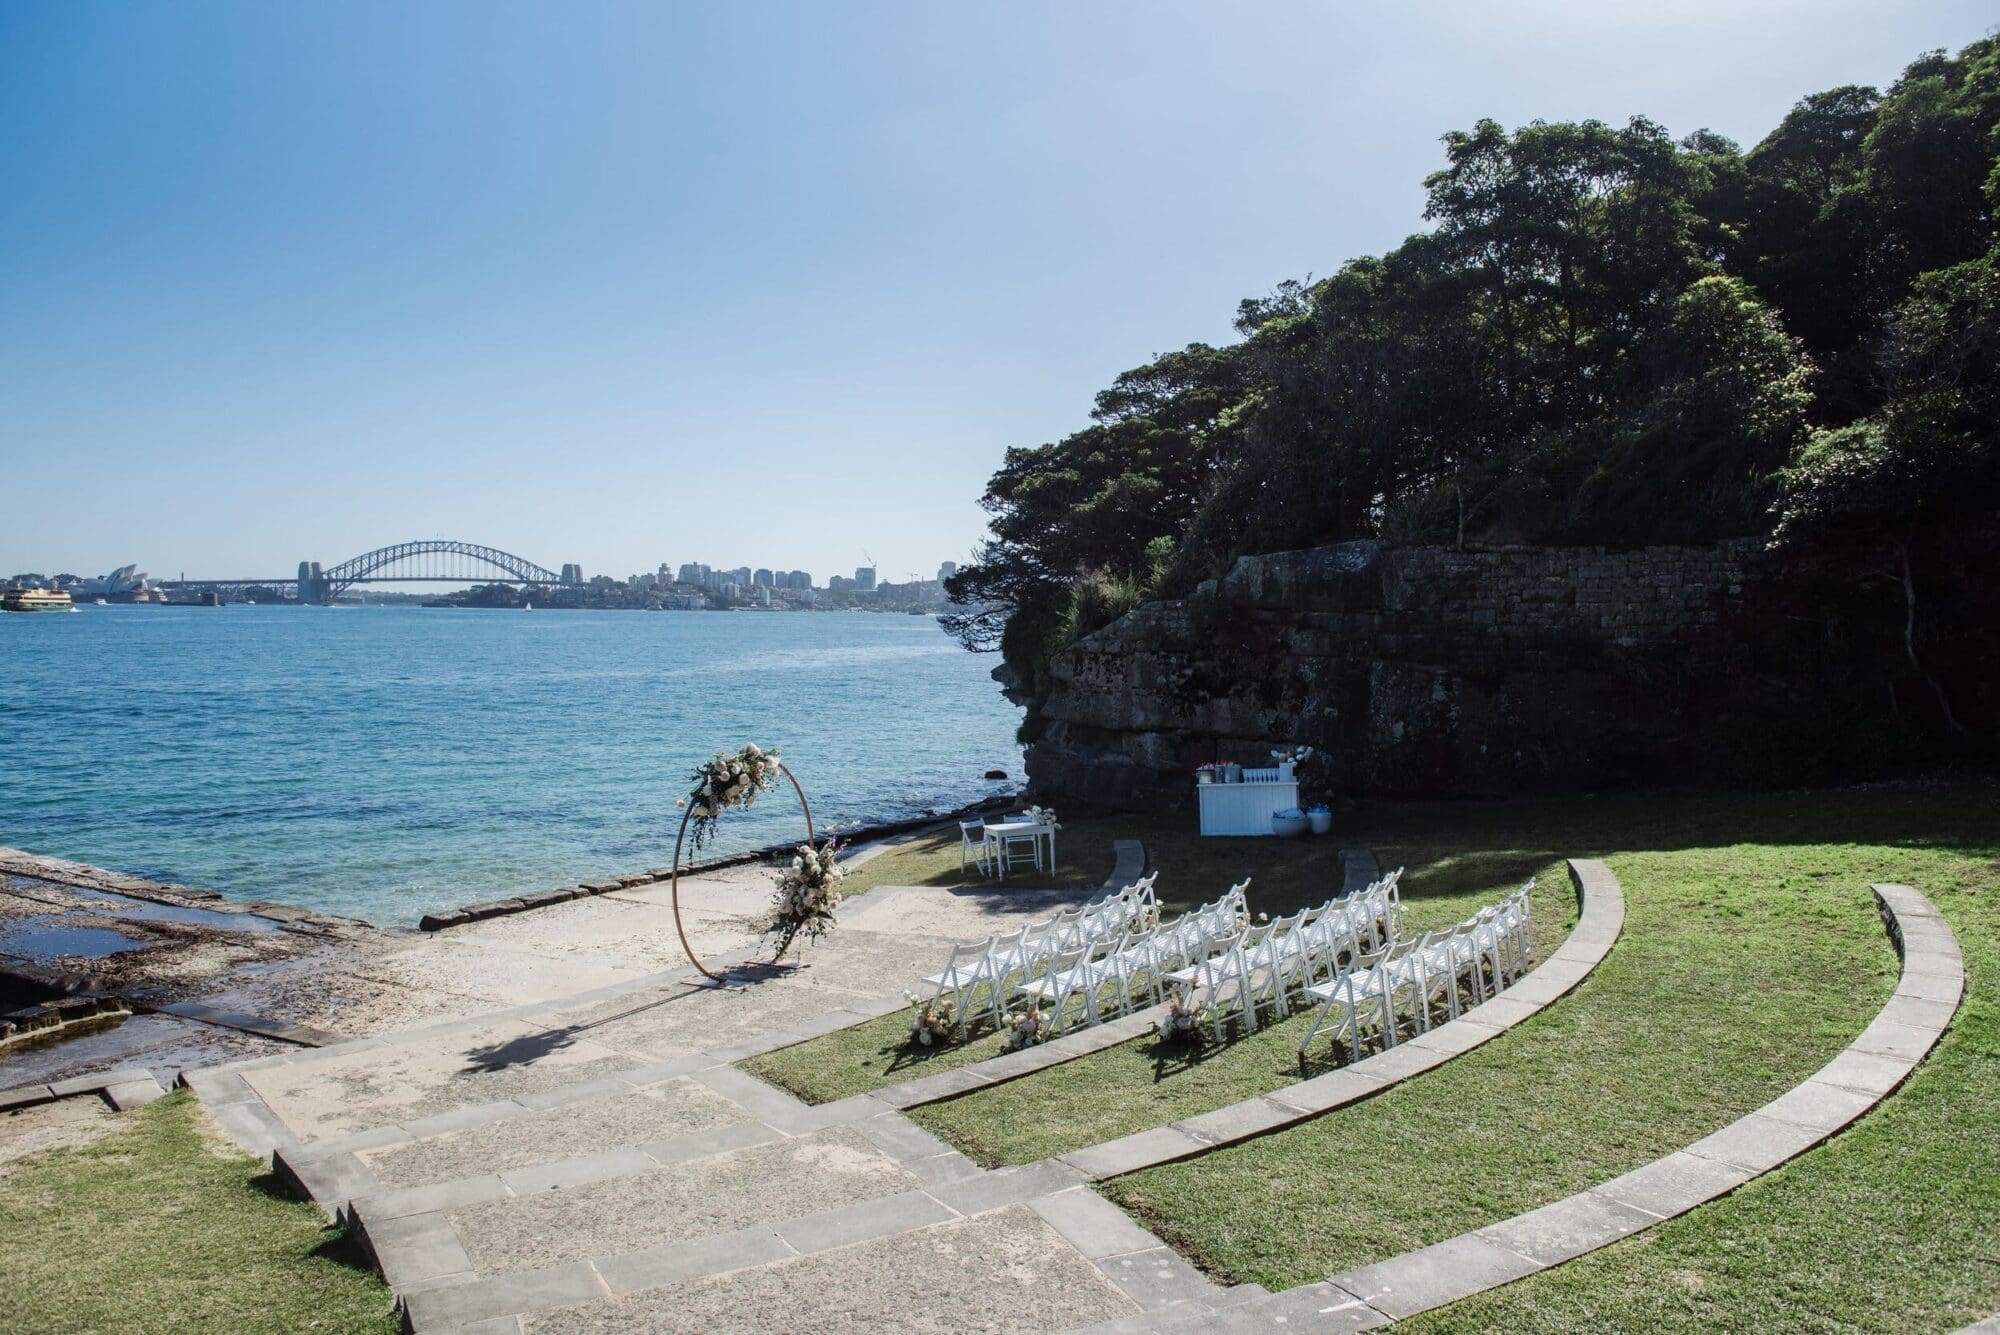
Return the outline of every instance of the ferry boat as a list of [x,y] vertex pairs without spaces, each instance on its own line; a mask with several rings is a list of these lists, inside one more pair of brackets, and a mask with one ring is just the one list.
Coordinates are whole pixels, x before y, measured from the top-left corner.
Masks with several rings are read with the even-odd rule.
[[72,598],[66,591],[39,589],[7,589],[0,597],[0,610],[11,612],[50,612],[74,610]]

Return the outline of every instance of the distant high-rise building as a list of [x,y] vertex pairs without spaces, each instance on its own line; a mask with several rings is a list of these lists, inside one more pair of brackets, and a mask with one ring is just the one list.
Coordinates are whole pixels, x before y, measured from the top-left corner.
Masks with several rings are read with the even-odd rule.
[[740,567],[727,573],[729,578],[738,585],[746,588],[751,586],[753,582],[751,567]]
[[776,587],[773,572],[767,568],[759,568],[754,573],[752,581],[754,585],[766,588]]
[[811,574],[803,570],[794,570],[787,573],[785,587],[802,591],[809,590],[813,587]]
[[854,587],[860,591],[873,591],[876,587],[876,569],[871,566],[856,567],[854,578]]
[[678,582],[703,587],[709,568],[703,563],[691,562],[680,565],[678,573]]
[[947,560],[940,563],[938,571],[937,580],[941,583],[953,576],[957,571],[957,562]]

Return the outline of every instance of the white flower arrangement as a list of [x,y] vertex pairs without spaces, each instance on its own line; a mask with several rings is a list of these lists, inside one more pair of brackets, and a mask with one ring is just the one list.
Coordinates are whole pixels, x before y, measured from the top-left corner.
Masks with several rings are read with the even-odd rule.
[[842,899],[837,885],[846,873],[838,861],[839,843],[830,839],[817,847],[810,844],[800,845],[787,868],[775,874],[774,917],[768,932],[779,937],[773,960],[781,959],[798,935],[813,941],[836,924],[835,911]]
[[954,1001],[947,997],[939,997],[927,1003],[916,994],[906,991],[904,995],[916,1013],[910,1025],[910,1040],[923,1047],[942,1047],[953,1041],[958,1035]]
[[1160,1040],[1167,1042],[1190,1042],[1198,1045],[1205,1039],[1201,1026],[1208,1009],[1205,1003],[1195,999],[1184,989],[1177,989],[1158,1027]]
[[689,823],[694,849],[699,852],[711,838],[722,811],[736,806],[748,810],[758,794],[772,788],[782,771],[778,750],[766,750],[748,743],[733,754],[717,753],[713,760],[697,767],[689,776],[692,787],[687,797],[677,801],[677,808],[693,810]]
[[1058,822],[1056,813],[1053,808],[1032,805],[1025,808],[1021,815],[1023,820],[1037,824],[1044,825],[1058,830],[1062,828]]
[[1294,763],[1301,763],[1311,758],[1315,753],[1313,747],[1301,745],[1293,748],[1271,750],[1270,755],[1277,764]]
[[1012,1052],[1044,1041],[1053,1034],[1053,1018],[1038,1007],[1032,1006],[1021,1012],[1008,1011],[1003,1017],[1002,1024],[1007,1049]]

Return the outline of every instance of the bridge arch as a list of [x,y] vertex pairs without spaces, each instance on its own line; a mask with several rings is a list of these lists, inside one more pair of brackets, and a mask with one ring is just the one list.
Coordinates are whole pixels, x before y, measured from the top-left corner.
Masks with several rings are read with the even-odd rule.
[[388,580],[415,582],[476,581],[480,579],[498,577],[526,584],[552,586],[563,582],[560,575],[522,557],[485,545],[455,540],[433,539],[406,542],[378,548],[316,573],[316,579],[302,567],[299,594],[305,601],[324,602],[333,600],[357,583]]

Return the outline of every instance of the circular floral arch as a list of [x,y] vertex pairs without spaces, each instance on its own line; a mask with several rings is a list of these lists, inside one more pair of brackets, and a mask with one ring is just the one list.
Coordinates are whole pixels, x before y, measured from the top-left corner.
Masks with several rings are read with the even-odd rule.
[[678,803],[683,812],[673,858],[672,903],[677,932],[685,953],[701,974],[716,985],[726,985],[727,978],[708,969],[691,948],[682,920],[678,892],[683,850],[691,834],[694,850],[699,853],[713,837],[723,812],[733,807],[748,810],[758,795],[773,788],[781,776],[797,795],[806,826],[806,841],[796,851],[789,868],[778,873],[771,933],[778,937],[771,964],[777,964],[799,934],[814,940],[835,923],[833,910],[840,900],[836,884],[844,873],[837,862],[838,845],[832,840],[817,846],[810,807],[800,783],[781,759],[778,749],[747,744],[734,753],[721,753],[690,772],[691,791]]

